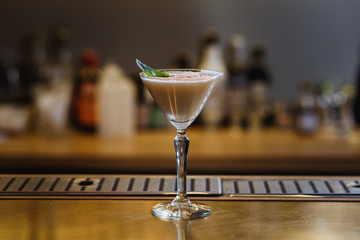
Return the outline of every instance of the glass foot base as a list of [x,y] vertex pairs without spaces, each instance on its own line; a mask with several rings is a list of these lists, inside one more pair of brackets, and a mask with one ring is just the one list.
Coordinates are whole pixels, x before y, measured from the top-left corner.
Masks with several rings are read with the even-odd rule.
[[171,202],[164,202],[166,203],[162,203],[155,205],[152,209],[152,214],[155,216],[163,219],[174,220],[190,219],[203,218],[209,216],[211,213],[211,209],[208,205],[200,203],[192,203],[191,207],[174,207]]

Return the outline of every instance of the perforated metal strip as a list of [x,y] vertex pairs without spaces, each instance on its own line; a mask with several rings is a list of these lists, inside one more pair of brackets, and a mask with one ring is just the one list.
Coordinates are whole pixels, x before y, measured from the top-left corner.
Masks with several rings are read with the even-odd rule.
[[[122,196],[150,196],[173,195],[176,193],[176,180],[175,176],[151,176],[137,175],[131,176],[127,175],[95,176],[58,176],[54,175],[36,176],[0,176],[0,196],[23,195],[31,196],[62,195],[82,196],[83,195],[95,196],[99,195]],[[187,180],[187,190],[189,195],[216,196],[230,197],[253,196],[305,196],[344,197],[348,196],[353,197],[360,197],[360,179],[351,179],[347,178],[341,179],[330,178],[326,179],[286,179],[282,178],[276,179],[257,178],[243,179],[220,179],[219,177],[205,176],[189,176]]]
[[249,179],[233,180],[223,180],[223,191],[225,196],[258,195],[322,195],[326,196],[331,195],[360,195],[360,185],[358,179],[255,179],[247,180]]
[[[98,176],[94,177],[90,176],[73,177],[65,176],[27,176],[23,177],[0,177],[0,194],[5,195],[172,195],[176,193],[176,178],[172,176],[166,176],[162,177],[154,176]],[[193,177],[189,176],[187,179],[187,190],[189,195],[222,195],[221,180],[217,177]]]

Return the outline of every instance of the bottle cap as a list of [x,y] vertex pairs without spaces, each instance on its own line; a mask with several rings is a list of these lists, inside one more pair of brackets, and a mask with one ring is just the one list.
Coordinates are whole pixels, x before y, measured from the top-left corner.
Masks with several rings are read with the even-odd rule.
[[81,59],[82,64],[89,67],[98,67],[99,63],[99,58],[97,52],[95,50],[88,48],[87,48],[82,51],[80,59]]

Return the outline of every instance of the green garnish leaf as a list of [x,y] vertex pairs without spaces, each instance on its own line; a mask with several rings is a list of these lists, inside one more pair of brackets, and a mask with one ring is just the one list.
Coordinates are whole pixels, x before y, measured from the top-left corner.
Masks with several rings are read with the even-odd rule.
[[137,59],[136,58],[136,62],[138,66],[142,69],[145,74],[151,77],[168,77],[171,76],[167,73],[157,70],[146,65]]

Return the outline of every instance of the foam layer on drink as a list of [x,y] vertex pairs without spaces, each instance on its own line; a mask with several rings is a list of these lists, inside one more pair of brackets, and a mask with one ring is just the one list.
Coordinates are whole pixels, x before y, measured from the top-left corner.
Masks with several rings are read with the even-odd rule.
[[160,108],[173,125],[178,128],[186,128],[197,116],[199,114],[221,74],[213,74],[204,70],[200,72],[182,71],[165,71],[171,75],[168,77],[157,78],[153,77],[142,77],[143,82]]
[[192,71],[164,71],[170,75],[169,77],[152,77],[150,78],[154,80],[169,81],[180,81],[184,80],[189,81],[200,81],[209,80],[217,76],[211,73],[203,72],[207,70],[203,70],[202,72]]

